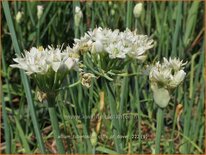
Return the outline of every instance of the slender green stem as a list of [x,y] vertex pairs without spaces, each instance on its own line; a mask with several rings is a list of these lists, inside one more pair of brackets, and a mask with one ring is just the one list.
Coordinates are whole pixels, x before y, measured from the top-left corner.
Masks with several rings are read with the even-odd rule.
[[[103,87],[104,91],[107,92],[108,99],[111,112],[112,116],[117,116],[116,103],[113,92],[112,93],[112,89],[109,83],[104,79],[103,82],[103,84],[105,84]],[[122,139],[117,138],[117,136],[121,134],[120,132],[120,128],[119,121],[114,118],[112,118],[113,131],[115,146],[118,153],[124,153],[123,150],[123,144],[121,140]]]
[[92,154],[94,154],[95,155],[96,149],[94,145],[92,149]]
[[8,119],[8,115],[6,111],[6,107],[3,94],[1,91],[2,102],[2,106],[3,120],[4,130],[5,136],[4,134],[6,141],[5,140],[6,146],[5,154],[6,152],[6,154],[10,154],[11,152],[11,141],[10,128]]
[[[138,80],[139,82],[139,77],[137,76],[135,76],[135,92],[134,99],[135,101],[133,102],[137,103],[135,105],[137,106],[138,114],[138,133],[139,137],[142,137],[141,124],[142,121],[141,116],[141,109],[140,104],[139,89],[139,85]],[[142,139],[140,138],[138,139],[139,147],[139,153],[142,153]],[[133,72],[140,72],[138,68],[138,71],[133,63],[132,66]]]
[[39,42],[40,34],[39,36],[40,32],[40,23],[38,21],[37,26],[37,39],[36,43],[37,41],[37,46],[41,45],[40,44]]
[[157,128],[156,133],[155,148],[155,154],[159,154],[160,152],[160,142],[162,131],[161,133],[163,126],[163,120],[164,110],[162,108],[158,108],[157,113]]
[[65,152],[62,140],[61,139],[60,129],[59,128],[57,116],[55,108],[55,96],[51,95],[48,95],[48,105],[49,113],[51,121],[52,129],[53,127],[54,138],[55,138],[58,151],[58,153],[65,154]]

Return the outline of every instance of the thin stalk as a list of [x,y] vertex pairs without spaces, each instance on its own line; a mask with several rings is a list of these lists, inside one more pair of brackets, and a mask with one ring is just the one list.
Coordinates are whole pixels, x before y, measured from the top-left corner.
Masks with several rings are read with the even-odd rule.
[[48,95],[48,100],[47,98],[48,104],[48,108],[51,121],[52,129],[53,127],[54,138],[55,138],[58,151],[58,153],[65,154],[65,152],[62,140],[61,139],[60,129],[59,128],[57,116],[55,108],[55,96],[51,95]]
[[2,109],[3,117],[4,133],[6,134],[4,134],[6,146],[5,152],[6,154],[10,154],[11,152],[11,136],[9,123],[10,123],[8,120],[8,115],[6,111],[6,107],[3,94],[1,91],[2,103]]
[[92,149],[92,154],[94,154],[95,155],[96,153],[95,154],[96,150],[94,145]]
[[39,36],[40,32],[40,22],[38,22],[37,25],[37,35],[36,33],[37,37],[37,41],[35,42],[37,42],[37,46],[41,45],[40,44],[39,42],[40,34]]
[[160,142],[162,131],[161,133],[163,126],[163,120],[164,110],[162,108],[158,108],[157,113],[157,128],[156,132],[155,147],[155,154],[159,154],[160,152]]
[[[139,85],[138,80],[139,82],[138,76],[136,76],[134,77],[135,81],[135,92],[134,96],[135,102],[134,100],[136,107],[137,105],[138,117],[138,133],[139,137],[142,137],[141,126],[142,119],[141,118],[141,109],[140,105],[139,92]],[[139,147],[138,151],[139,149],[139,153],[142,153],[142,142],[141,138],[138,138]],[[133,72],[138,72],[139,70],[140,69],[136,70],[136,66],[133,64],[132,66]]]
[[[141,124],[142,121],[141,116],[141,110],[139,98],[139,92],[138,79],[139,78],[135,77],[135,87],[136,97],[135,98],[137,102],[136,102],[138,113],[138,133],[139,137],[142,137]],[[139,153],[142,153],[142,142],[141,138],[138,138],[139,148]]]
[[[120,134],[120,128],[119,121],[114,118],[110,119],[112,120],[113,129],[112,132],[113,130],[114,139],[116,150],[119,153],[123,153],[123,145],[121,139],[117,138],[118,134]],[[117,116],[116,105],[115,105],[116,103],[113,92],[112,93],[112,89],[109,83],[108,84],[106,80],[104,80],[103,83],[105,83],[104,87],[103,87],[105,92],[107,92],[108,99],[111,112],[112,116],[115,116],[113,117]]]

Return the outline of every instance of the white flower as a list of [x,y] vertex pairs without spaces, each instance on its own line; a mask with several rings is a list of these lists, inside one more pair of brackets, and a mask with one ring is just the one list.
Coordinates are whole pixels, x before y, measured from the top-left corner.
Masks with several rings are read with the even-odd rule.
[[184,79],[186,75],[186,73],[182,70],[181,70],[177,72],[172,78],[169,84],[169,87],[174,88],[178,86]]
[[81,18],[82,20],[83,14],[80,7],[78,6],[76,6],[75,9],[75,13],[74,18],[75,26],[77,26],[78,28]]
[[112,59],[117,58],[125,58],[127,53],[128,53],[129,49],[130,48],[124,48],[124,47],[120,42],[116,44],[111,44],[107,47],[106,48],[105,50],[109,53],[109,57]]
[[143,9],[143,3],[137,3],[134,8],[133,11],[133,13],[135,17],[136,18],[140,17],[141,14]]
[[12,67],[19,68],[25,70],[28,75],[35,74],[33,73],[41,74],[45,74],[47,73],[49,69],[51,69],[55,72],[67,70],[71,70],[71,69],[76,67],[77,65],[78,59],[77,55],[76,58],[74,55],[76,54],[72,54],[73,51],[68,49],[68,48],[64,51],[62,53],[61,49],[48,46],[48,48],[44,49],[42,47],[38,48],[32,47],[30,51],[25,51],[25,56],[24,54],[23,58],[19,57],[14,59],[15,62],[17,62],[17,64],[9,65]]
[[158,82],[163,84],[167,84],[171,77],[171,70],[170,68],[166,68],[162,66],[158,63],[157,62],[156,66],[152,67],[149,75],[151,81]]
[[103,51],[104,51],[104,47],[102,42],[98,40],[92,44],[91,54],[92,53],[99,53]]
[[131,42],[135,43],[134,44],[132,47],[132,49],[130,53],[129,54],[130,57],[135,57],[133,58],[139,59],[141,60],[143,55],[144,56],[145,56],[145,52],[150,49],[154,46],[154,41],[148,38],[148,36],[144,35],[137,35],[133,37],[131,37]]
[[182,59],[181,61],[177,58],[173,58],[175,59],[169,58],[169,62],[166,58],[162,58],[164,59],[164,64],[167,65],[176,71],[177,71],[179,70],[184,68],[182,67],[188,63],[186,61],[184,64]]
[[42,5],[37,5],[37,18],[40,19],[43,13],[43,9],[44,9]]
[[77,53],[83,53],[91,50],[92,48],[92,43],[93,43],[88,36],[83,36],[85,37],[81,37],[80,39],[74,39],[75,45],[74,43],[73,51],[75,51]]

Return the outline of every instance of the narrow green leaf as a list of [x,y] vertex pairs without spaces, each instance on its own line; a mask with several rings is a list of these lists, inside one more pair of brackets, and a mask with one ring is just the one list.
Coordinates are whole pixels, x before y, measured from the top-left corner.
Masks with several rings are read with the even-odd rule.
[[[30,87],[28,80],[25,74],[21,69],[20,71],[21,77],[27,99],[28,104],[31,114],[32,120],[34,127],[34,129],[40,149],[42,153],[46,153],[40,130],[39,129],[39,123],[38,123],[35,110]],[[3,1],[2,4],[3,4],[3,8],[7,22],[9,28],[10,34],[11,32],[11,37],[16,54],[20,55],[21,54],[19,46],[17,41],[16,34],[14,28],[13,23],[10,12],[8,1]]]

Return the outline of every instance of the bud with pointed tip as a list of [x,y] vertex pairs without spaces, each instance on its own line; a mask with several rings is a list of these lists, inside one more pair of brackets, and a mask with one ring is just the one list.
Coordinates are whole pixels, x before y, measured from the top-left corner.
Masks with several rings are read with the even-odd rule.
[[97,134],[93,129],[90,139],[92,146],[96,146],[97,144]]
[[20,23],[23,15],[23,12],[18,11],[16,15],[15,19],[17,23]]
[[37,18],[40,19],[43,13],[43,9],[44,9],[42,5],[37,5]]
[[75,9],[74,22],[76,27],[77,26],[78,27],[81,20],[83,16],[83,14],[80,7],[78,6],[76,6]]
[[143,8],[143,3],[137,3],[134,8],[133,11],[133,15],[134,13],[135,18],[139,18],[141,15]]

